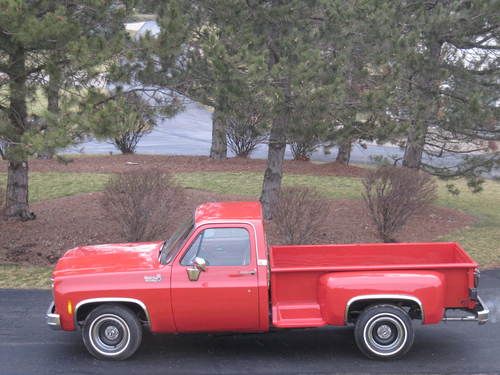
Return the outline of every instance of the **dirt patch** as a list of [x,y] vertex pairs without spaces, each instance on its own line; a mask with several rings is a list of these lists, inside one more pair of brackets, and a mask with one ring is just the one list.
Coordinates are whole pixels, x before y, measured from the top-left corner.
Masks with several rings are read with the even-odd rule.
[[[355,243],[380,242],[375,228],[362,201],[354,200],[332,200],[329,209],[330,213],[327,226],[329,230],[317,238],[313,243]],[[461,228],[468,227],[476,222],[476,218],[457,210],[435,206],[430,206],[423,212],[411,218],[405,226],[395,236],[398,242],[428,242],[435,241],[440,237]],[[279,245],[279,240],[275,235],[271,223],[268,235],[269,242]]]
[[[96,244],[125,242],[120,235],[117,224],[106,217],[106,213],[100,203],[101,193],[82,194],[45,201],[32,205],[38,214],[36,220],[24,222],[0,220],[0,262],[19,263],[38,265],[44,265],[53,263],[68,249],[85,244]],[[186,203],[176,211],[171,213],[179,224],[185,221],[192,213],[195,207],[204,202],[209,201],[237,200],[239,197],[226,196],[222,197],[216,194],[186,189]],[[166,238],[172,233],[166,233]]]
[[[122,242],[116,224],[108,220],[104,211],[99,202],[102,193],[89,193],[41,202],[33,205],[38,215],[36,220],[22,223],[15,221],[0,221],[0,262],[40,265],[53,264],[67,249],[84,244],[92,244]],[[353,200],[335,200],[330,202],[330,212],[328,223],[329,231],[324,233],[316,239],[315,243],[354,243],[378,241],[373,226],[368,217],[362,202]],[[427,211],[413,218],[396,237],[400,242],[422,242],[435,240],[443,235],[474,223],[474,218],[459,211],[438,207],[430,207]],[[229,196],[187,189],[187,197],[185,205],[175,212],[169,213],[177,218],[179,223],[192,213],[195,207],[204,201],[229,200],[248,200],[244,197]],[[267,225],[269,243],[279,243],[272,225]]]
[[[114,173],[137,169],[149,169],[153,168],[172,173],[179,172],[215,171],[220,172],[263,172],[266,167],[266,160],[237,158],[231,158],[221,161],[201,156],[177,156],[155,155],[114,155],[110,156],[101,156],[79,157],[74,158],[72,162],[66,164],[53,160],[30,160],[30,170],[37,172],[79,172],[102,173]],[[299,161],[284,161],[284,173],[315,175],[330,175],[354,177],[364,176],[365,169],[353,166],[347,166],[337,163],[318,163]],[[4,161],[0,161],[0,171],[7,171],[7,163]]]

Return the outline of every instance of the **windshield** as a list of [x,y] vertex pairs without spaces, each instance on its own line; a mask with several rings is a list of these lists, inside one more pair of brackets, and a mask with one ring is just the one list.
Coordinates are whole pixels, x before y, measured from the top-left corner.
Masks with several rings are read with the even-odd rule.
[[160,252],[160,264],[167,264],[172,261],[172,260],[178,252],[194,226],[193,218],[191,218],[181,225],[176,231],[169,239],[165,241]]

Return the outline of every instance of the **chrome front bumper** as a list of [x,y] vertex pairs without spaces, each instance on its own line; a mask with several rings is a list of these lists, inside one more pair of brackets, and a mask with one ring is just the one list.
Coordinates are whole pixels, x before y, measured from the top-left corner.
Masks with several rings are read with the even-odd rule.
[[445,312],[445,316],[442,321],[470,321],[477,322],[482,325],[488,322],[489,316],[489,310],[480,297],[477,297],[477,304],[475,310],[468,310],[468,315],[463,316],[447,317]]
[[60,315],[56,313],[55,312],[55,305],[53,301],[52,301],[47,311],[46,316],[46,321],[50,328],[57,330],[61,329],[60,320]]

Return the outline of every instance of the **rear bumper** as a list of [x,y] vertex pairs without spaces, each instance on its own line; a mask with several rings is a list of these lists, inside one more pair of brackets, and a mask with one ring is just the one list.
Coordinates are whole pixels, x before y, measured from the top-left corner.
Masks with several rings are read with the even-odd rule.
[[487,323],[489,316],[489,310],[480,297],[478,295],[477,300],[477,304],[475,310],[467,310],[467,315],[457,316],[453,316],[449,317],[445,315],[442,321],[471,321],[476,322],[481,325]]
[[478,299],[478,303],[477,307],[478,311],[476,312],[478,319],[478,323],[480,324],[484,324],[488,321],[489,317],[489,310],[479,296]]
[[55,330],[57,330],[61,329],[60,319],[60,315],[56,313],[55,312],[55,306],[54,302],[51,302],[47,311],[46,316],[46,322],[49,327]]

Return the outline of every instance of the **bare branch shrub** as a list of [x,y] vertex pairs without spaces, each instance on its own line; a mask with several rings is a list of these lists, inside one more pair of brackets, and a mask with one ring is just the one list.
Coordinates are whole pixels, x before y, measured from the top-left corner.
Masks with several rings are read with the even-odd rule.
[[4,212],[5,206],[6,200],[5,202],[6,196],[6,192],[4,188],[2,187],[0,187],[0,216],[2,216]]
[[430,175],[407,168],[390,166],[382,166],[377,169],[369,172],[363,180],[364,191],[362,195],[371,217],[375,225],[380,238],[385,242],[395,242],[394,234],[405,225],[408,219],[413,215],[422,211],[425,207],[433,202],[437,196],[436,192],[437,188],[435,181]]
[[303,139],[299,141],[295,141],[290,144],[293,157],[294,160],[299,161],[309,161],[313,152],[317,149],[318,145],[314,139]]
[[134,153],[138,143],[145,135],[150,133],[156,125],[155,108],[137,93],[133,92],[124,94],[104,103],[95,114],[93,132],[96,139],[109,140],[124,154],[129,154]]
[[4,160],[5,158],[5,154],[6,142],[5,142],[0,139],[0,160]]
[[247,121],[240,121],[237,119],[231,118],[227,120],[227,133],[228,145],[233,152],[239,157],[248,158],[258,145],[266,139],[266,136],[259,127],[253,124],[251,120]]
[[279,202],[273,213],[272,221],[280,238],[280,242],[284,244],[299,244],[316,243],[321,242],[320,238],[327,229],[326,224],[329,213],[329,204],[316,190],[304,187],[284,187],[281,192]]
[[102,204],[110,218],[119,223],[124,239],[131,242],[142,241],[158,240],[164,237],[166,232],[175,221],[172,213],[184,203],[184,192],[173,180],[171,176],[163,174],[156,170],[128,172],[116,175],[109,181],[105,188]]
[[289,134],[290,146],[293,157],[294,160],[303,161],[309,161],[313,152],[321,145],[321,136],[320,136],[322,129],[320,124],[309,124],[305,125],[299,122],[289,129]]
[[265,118],[263,114],[259,109],[249,106],[244,112],[234,113],[226,116],[226,128],[228,144],[229,148],[239,157],[248,158],[258,145],[266,139]]

